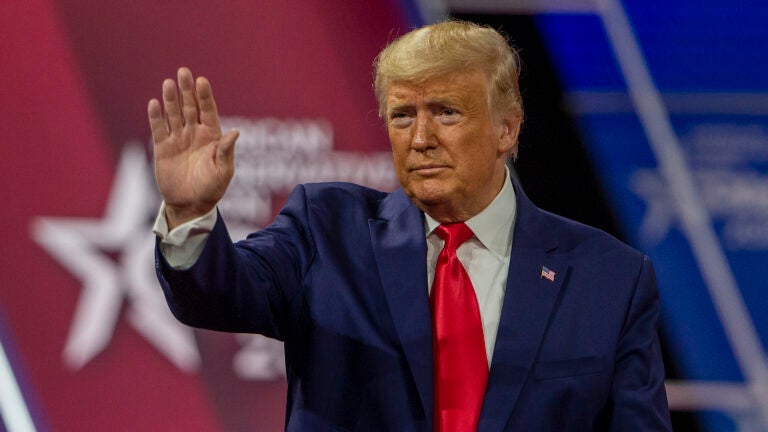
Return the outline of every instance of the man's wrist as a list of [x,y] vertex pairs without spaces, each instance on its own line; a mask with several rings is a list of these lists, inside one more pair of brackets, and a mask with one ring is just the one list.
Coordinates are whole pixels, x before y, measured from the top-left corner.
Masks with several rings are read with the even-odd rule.
[[164,202],[162,208],[167,226],[169,232],[182,225],[189,222],[203,217],[215,210],[215,205],[202,209],[196,208],[172,206]]
[[166,204],[162,203],[152,231],[160,238],[160,250],[167,261],[173,268],[181,270],[189,268],[195,263],[201,252],[209,234],[213,229],[218,218],[218,214],[215,207],[205,215],[186,222],[170,230],[166,219]]

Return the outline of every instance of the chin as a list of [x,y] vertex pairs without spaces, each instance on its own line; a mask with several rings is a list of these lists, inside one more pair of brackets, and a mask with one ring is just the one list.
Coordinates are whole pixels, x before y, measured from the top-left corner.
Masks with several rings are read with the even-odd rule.
[[414,185],[406,190],[408,196],[423,209],[426,207],[430,207],[439,206],[449,200],[450,195],[449,191],[442,187],[434,187],[435,185],[418,184],[420,185]]

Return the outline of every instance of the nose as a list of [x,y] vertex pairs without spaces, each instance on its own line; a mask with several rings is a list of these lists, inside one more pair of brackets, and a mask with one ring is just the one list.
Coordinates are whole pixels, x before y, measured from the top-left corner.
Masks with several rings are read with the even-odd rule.
[[434,140],[432,134],[432,130],[429,117],[428,115],[422,112],[418,112],[416,115],[412,137],[411,144],[412,149],[419,151],[423,151],[428,149],[434,147]]

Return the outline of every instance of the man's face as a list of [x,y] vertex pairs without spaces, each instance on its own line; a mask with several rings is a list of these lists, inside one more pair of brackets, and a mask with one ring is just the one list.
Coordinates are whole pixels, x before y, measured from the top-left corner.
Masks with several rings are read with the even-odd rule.
[[420,84],[396,82],[388,84],[386,103],[386,120],[397,176],[405,192],[418,207],[440,222],[446,223],[466,220],[478,213],[488,205],[502,188],[505,174],[504,164],[508,153],[516,144],[521,118],[513,114],[492,115],[489,108],[486,78],[481,72],[469,70],[432,78]]

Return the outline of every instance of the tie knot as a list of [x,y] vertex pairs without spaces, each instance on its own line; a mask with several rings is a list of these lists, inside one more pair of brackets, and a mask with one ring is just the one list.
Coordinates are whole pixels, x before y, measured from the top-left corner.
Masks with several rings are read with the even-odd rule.
[[439,225],[435,230],[435,232],[439,237],[445,241],[444,249],[455,250],[462,244],[468,240],[474,235],[472,231],[463,221],[458,223],[444,224]]

